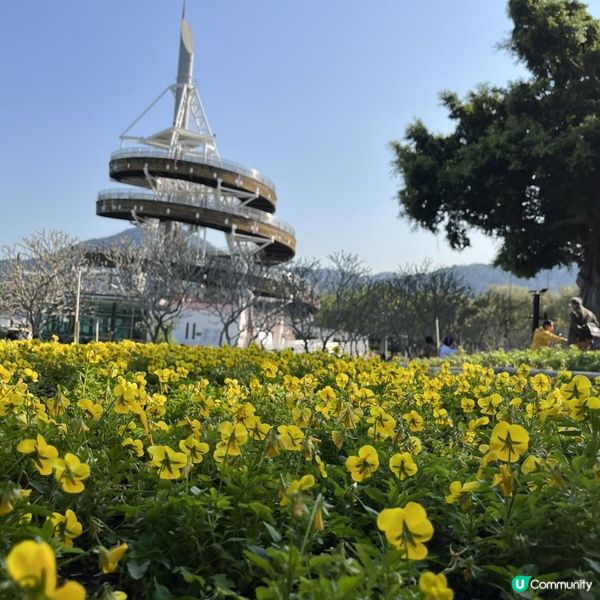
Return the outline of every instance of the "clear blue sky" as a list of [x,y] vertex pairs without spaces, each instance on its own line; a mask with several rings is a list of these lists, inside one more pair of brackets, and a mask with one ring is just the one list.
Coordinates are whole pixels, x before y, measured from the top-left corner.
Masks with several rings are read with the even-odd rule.
[[[480,82],[503,83],[524,76],[524,71],[496,44],[506,38],[511,28],[503,0],[372,0],[187,0],[187,14],[196,42],[195,77],[222,157],[259,169],[277,184],[279,203],[276,215],[296,228],[299,255],[321,257],[341,249],[356,253],[375,271],[393,270],[399,265],[431,259],[436,265],[491,261],[494,253],[493,242],[479,235],[473,236],[473,248],[462,253],[452,252],[444,241],[397,218],[398,206],[394,197],[400,181],[391,175],[389,140],[401,138],[407,124],[419,116],[429,127],[443,131],[450,127],[438,98],[439,90],[452,89],[463,94]],[[2,204],[0,245],[12,244],[36,230],[57,228],[84,239],[113,234],[125,228],[125,223],[95,216],[96,192],[111,186],[108,176],[109,153],[119,147],[118,136],[176,76],[181,0],[60,0],[55,2],[22,0],[3,4],[0,41],[1,93],[0,197]],[[143,134],[170,124],[170,105],[148,116]],[[589,2],[591,14],[600,17],[600,0]]]

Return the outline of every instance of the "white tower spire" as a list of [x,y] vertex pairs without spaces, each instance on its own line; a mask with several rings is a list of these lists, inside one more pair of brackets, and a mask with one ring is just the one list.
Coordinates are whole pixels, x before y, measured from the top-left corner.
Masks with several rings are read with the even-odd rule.
[[[213,134],[193,79],[193,68],[195,44],[191,27],[185,17],[185,3],[184,1],[180,30],[180,42],[176,83],[164,90],[129,127],[121,135],[121,141],[132,141],[170,150],[174,153],[190,153],[200,155],[206,158],[219,158],[218,152]],[[149,136],[137,136],[129,133],[142,118],[169,90],[173,93],[175,98],[172,124],[169,128]]]

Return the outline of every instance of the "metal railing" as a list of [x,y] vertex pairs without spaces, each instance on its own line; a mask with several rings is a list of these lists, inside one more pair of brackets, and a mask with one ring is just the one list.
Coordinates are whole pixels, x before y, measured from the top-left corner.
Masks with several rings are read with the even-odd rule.
[[213,198],[207,197],[200,199],[196,202],[191,202],[184,196],[174,194],[170,194],[169,200],[162,200],[153,193],[134,190],[118,189],[107,189],[99,192],[96,200],[101,201],[128,200],[152,201],[159,202],[167,204],[171,202],[197,208],[204,208],[217,211],[225,214],[241,216],[282,230],[295,237],[294,229],[286,223],[275,218],[269,213],[243,206],[237,206],[220,201]]
[[274,183],[255,169],[249,169],[234,162],[220,159],[205,158],[196,154],[187,152],[165,150],[150,148],[132,147],[134,148],[126,148],[115,151],[111,154],[111,160],[127,158],[142,158],[146,157],[159,158],[164,158],[176,160],[183,160],[197,164],[206,165],[234,172],[235,174],[245,176],[255,180],[267,186],[275,193],[276,189]]

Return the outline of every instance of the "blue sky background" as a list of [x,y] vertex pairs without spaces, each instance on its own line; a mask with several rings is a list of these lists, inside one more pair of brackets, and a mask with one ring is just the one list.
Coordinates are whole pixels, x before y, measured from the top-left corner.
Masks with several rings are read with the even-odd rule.
[[[463,94],[480,82],[504,83],[525,76],[524,70],[496,45],[508,36],[511,26],[502,0],[374,0],[368,3],[363,0],[187,0],[187,14],[196,42],[195,76],[222,157],[258,169],[277,184],[279,202],[276,215],[296,228],[299,255],[321,257],[341,249],[356,253],[375,271],[394,270],[398,265],[429,260],[441,265],[490,261],[494,253],[493,241],[474,234],[472,248],[459,254],[450,250],[443,238],[413,228],[398,217],[398,206],[394,196],[401,182],[391,174],[389,140],[401,138],[407,123],[420,116],[430,128],[446,132],[450,127],[437,96],[443,88]],[[181,0],[64,0],[49,2],[23,0],[3,4],[0,43],[1,90],[0,143],[0,245],[12,244],[36,230],[57,228],[84,239],[114,234],[127,224],[95,216],[96,192],[111,186],[108,176],[109,153],[119,147],[118,136],[176,76]],[[147,134],[170,124],[171,104],[167,101],[146,117],[138,131]],[[590,13],[600,18],[600,0],[589,1]]]

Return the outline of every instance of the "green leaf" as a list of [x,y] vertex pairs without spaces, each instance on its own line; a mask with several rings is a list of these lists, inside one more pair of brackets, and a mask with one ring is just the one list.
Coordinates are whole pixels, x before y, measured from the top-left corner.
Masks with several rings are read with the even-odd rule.
[[185,582],[190,583],[197,582],[201,584],[201,585],[205,585],[206,581],[202,576],[197,575],[193,573],[188,569],[184,566],[178,566],[172,572],[181,574]]
[[355,591],[362,582],[363,578],[362,576],[343,576],[338,579],[337,583],[340,591],[344,595],[350,594]]
[[155,578],[154,583],[154,588],[152,596],[152,600],[170,600],[174,598],[169,589],[162,585],[161,586]]
[[249,550],[244,550],[243,553],[246,558],[252,563],[261,569],[271,577],[275,577],[275,572],[268,559],[253,552]]
[[150,560],[146,560],[140,563],[135,560],[129,560],[127,563],[127,569],[130,575],[133,579],[138,580],[142,578],[146,572],[150,564]]
[[595,572],[600,574],[600,563],[591,559],[587,557],[583,557],[584,559],[590,566]]
[[282,539],[282,535],[272,526],[268,523],[263,521],[263,524],[269,533],[274,542],[279,543]]

